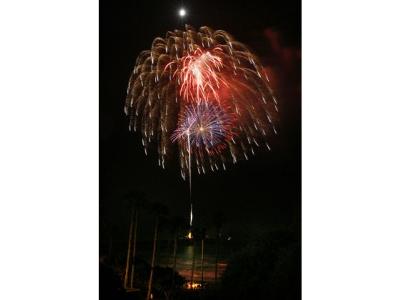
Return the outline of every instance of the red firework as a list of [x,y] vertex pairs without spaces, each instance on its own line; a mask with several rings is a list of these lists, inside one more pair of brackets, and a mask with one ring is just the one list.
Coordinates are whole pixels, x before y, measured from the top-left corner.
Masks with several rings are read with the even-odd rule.
[[227,85],[227,84],[222,75],[221,70],[224,65],[221,57],[223,53],[221,48],[217,47],[213,49],[205,50],[201,48],[197,48],[193,53],[190,53],[180,59],[176,62],[172,62],[165,67],[168,68],[173,64],[177,63],[181,66],[174,73],[174,77],[177,76],[180,85],[179,94],[187,101],[193,101],[197,102],[202,101],[207,101],[211,98],[219,100],[219,89],[222,84]]

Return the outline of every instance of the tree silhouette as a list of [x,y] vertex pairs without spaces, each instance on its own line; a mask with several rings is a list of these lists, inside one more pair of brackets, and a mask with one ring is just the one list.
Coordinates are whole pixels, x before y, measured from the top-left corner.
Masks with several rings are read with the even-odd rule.
[[147,201],[144,195],[139,195],[139,197],[135,200],[134,205],[135,205],[134,224],[134,233],[133,242],[132,257],[131,276],[130,287],[133,288],[134,279],[135,273],[136,253],[137,233],[138,221],[140,212],[144,209],[147,208]]
[[166,206],[160,203],[156,202],[151,205],[151,210],[154,215],[155,219],[154,221],[155,223],[154,230],[153,245],[150,274],[148,282],[148,286],[147,291],[146,300],[149,300],[151,297],[152,288],[154,272],[155,263],[157,246],[158,235],[160,220],[160,218],[166,216],[168,212],[168,210]]
[[221,279],[221,294],[227,299],[248,299],[249,292],[256,299],[287,300],[293,300],[300,299],[301,295],[300,290],[301,289],[300,278],[301,274],[300,247],[297,234],[285,229],[282,229],[264,234],[252,241],[244,248],[231,258],[227,267]]
[[136,250],[137,232],[138,222],[139,210],[144,208],[146,206],[146,202],[145,195],[138,191],[130,191],[124,198],[128,201],[127,205],[130,212],[129,233],[126,262],[125,266],[124,283],[124,289],[128,288],[129,271],[129,267],[131,267],[131,273],[130,288],[133,288],[134,274],[135,266]]
[[206,230],[207,229],[203,228],[199,230],[199,237],[201,240],[201,285],[203,288],[204,284],[204,246],[206,235]]
[[133,226],[133,206],[132,209],[130,216],[129,235],[128,239],[127,254],[125,269],[124,282],[124,287],[126,290],[128,283],[128,278],[130,261],[131,253],[132,236]]
[[215,270],[214,279],[215,283],[217,282],[218,278],[218,269],[220,241],[221,235],[221,231],[223,224],[225,221],[224,215],[223,215],[222,211],[218,211],[214,214],[213,221],[216,231],[216,237],[215,241],[216,245],[215,260]]
[[[186,228],[186,226],[187,222],[186,222],[185,218],[177,216],[176,216],[172,218],[171,218],[170,222],[172,234],[173,234],[174,246],[173,244],[172,261],[173,261],[172,268],[173,272],[172,273],[173,277],[175,277],[176,268],[177,256],[178,243],[178,239],[180,232]],[[172,285],[174,285],[175,279],[176,278],[172,278]],[[171,261],[171,259],[168,260]]]

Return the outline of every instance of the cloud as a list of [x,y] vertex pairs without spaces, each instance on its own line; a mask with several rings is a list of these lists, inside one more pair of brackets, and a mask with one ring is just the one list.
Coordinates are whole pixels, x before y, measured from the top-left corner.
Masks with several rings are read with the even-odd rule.
[[282,91],[283,90],[298,93],[300,92],[301,74],[301,51],[299,47],[285,44],[285,38],[283,33],[272,28],[266,28],[264,31],[264,37],[267,44],[268,51],[267,56],[263,58],[265,65],[264,69],[269,77],[272,87],[277,88]]

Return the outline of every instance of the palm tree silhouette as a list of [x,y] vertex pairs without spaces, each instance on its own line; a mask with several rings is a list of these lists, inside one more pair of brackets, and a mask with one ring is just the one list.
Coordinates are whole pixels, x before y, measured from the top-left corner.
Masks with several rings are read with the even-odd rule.
[[[129,231],[128,246],[126,263],[125,267],[124,284],[124,288],[126,289],[128,288],[129,270],[131,264],[131,273],[130,288],[133,288],[134,272],[135,268],[136,250],[137,233],[139,210],[144,208],[146,203],[145,196],[143,193],[136,191],[131,191],[124,197],[128,201],[128,205],[130,212],[130,218]],[[130,264],[131,259],[132,259],[132,263]]]
[[195,264],[196,259],[195,256],[196,245],[196,241],[199,237],[199,230],[195,228],[193,228],[192,231],[193,250],[192,260],[191,277],[191,287],[193,287],[194,282]]
[[144,209],[146,208],[147,204],[146,199],[144,195],[139,195],[137,199],[135,200],[134,205],[135,210],[134,219],[134,228],[133,243],[132,256],[131,277],[130,284],[130,288],[133,288],[134,278],[135,273],[136,253],[137,233],[138,221],[140,212]]
[[158,234],[159,229],[160,219],[161,218],[167,215],[168,211],[167,207],[160,203],[156,202],[151,205],[151,210],[153,213],[155,217],[155,221],[153,242],[153,246],[151,264],[150,274],[148,282],[148,287],[147,291],[146,300],[149,300],[151,297],[151,295],[153,280],[155,263],[157,246]]
[[124,283],[124,287],[126,290],[128,283],[128,278],[130,261],[131,253],[132,236],[133,226],[133,206],[132,206],[130,214],[130,220],[129,231],[128,244],[127,255],[125,268]]
[[202,228],[199,232],[199,237],[201,240],[201,285],[203,288],[204,284],[204,245],[206,236],[206,232],[205,228]]
[[223,211],[217,211],[214,215],[214,224],[216,231],[216,245],[215,264],[215,270],[214,279],[215,283],[217,282],[218,278],[218,267],[220,246],[220,242],[221,232],[222,226],[224,222],[224,216],[222,212]]
[[[173,263],[172,265],[173,273],[172,271],[173,277],[173,283],[174,283],[176,268],[177,255],[178,243],[178,239],[180,232],[186,228],[186,220],[182,217],[176,216],[172,218],[171,218],[170,222],[173,236],[174,243],[173,246],[172,259]],[[171,261],[171,258],[168,260]]]

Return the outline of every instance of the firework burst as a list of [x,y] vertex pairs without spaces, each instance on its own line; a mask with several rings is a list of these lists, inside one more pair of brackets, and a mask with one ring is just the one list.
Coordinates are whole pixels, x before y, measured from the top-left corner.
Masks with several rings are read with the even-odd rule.
[[215,99],[219,99],[219,94],[218,92],[221,85],[222,84],[228,85],[223,79],[220,72],[223,66],[222,58],[221,57],[223,53],[220,48],[217,47],[206,51],[200,48],[198,48],[192,53],[185,56],[176,62],[169,63],[166,68],[170,67],[174,64],[178,64],[182,67],[175,70],[174,77],[178,74],[178,78],[180,85],[179,94],[184,100],[198,102],[204,100],[208,100],[211,95]]
[[244,45],[222,30],[213,30],[208,27],[201,27],[198,31],[187,25],[185,30],[168,31],[164,39],[159,37],[153,41],[151,49],[143,52],[139,55],[129,81],[125,106],[125,113],[129,116],[131,129],[142,132],[142,142],[146,155],[151,144],[156,145],[159,157],[159,164],[164,168],[168,157],[173,155],[173,142],[178,144],[182,178],[190,177],[192,165],[201,173],[225,169],[228,162],[235,163],[240,159],[248,159],[251,154],[255,154],[257,148],[269,148],[268,139],[271,134],[276,134],[275,123],[277,109],[277,103],[265,72],[258,58]]
[[[190,170],[192,157],[196,163],[198,173],[205,172],[204,165],[208,164],[205,160],[211,161],[212,157],[222,153],[231,139],[234,135],[233,130],[233,126],[236,120],[235,115],[224,110],[221,106],[201,100],[201,101],[188,105],[179,117],[178,126],[171,138],[173,142],[178,142],[181,150],[181,170]],[[186,175],[182,172],[183,177]],[[217,165],[214,166],[218,169]],[[210,167],[213,168],[212,164]]]

